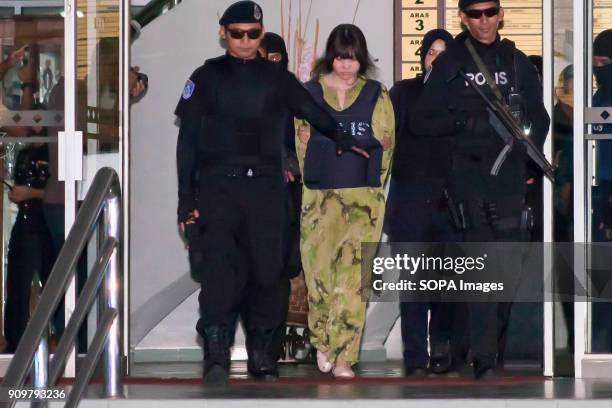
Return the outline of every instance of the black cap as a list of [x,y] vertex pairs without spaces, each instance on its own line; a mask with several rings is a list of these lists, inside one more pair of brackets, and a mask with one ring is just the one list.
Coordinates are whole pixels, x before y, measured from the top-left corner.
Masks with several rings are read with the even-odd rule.
[[447,48],[451,44],[453,43],[454,39],[450,33],[443,29],[433,29],[426,33],[423,38],[421,47],[420,52],[421,64],[424,69],[425,58],[431,46],[435,41],[439,39],[443,40]]
[[458,7],[460,10],[464,10],[468,7],[474,4],[486,2],[493,2],[497,3],[498,7],[500,5],[500,1],[498,0],[459,0]]
[[263,24],[263,13],[261,7],[256,3],[252,1],[238,1],[228,7],[220,19],[218,24],[225,26],[235,23],[259,23]]
[[593,56],[604,56],[612,58],[612,29],[607,29],[609,30],[605,30],[598,34],[594,41],[593,48]]

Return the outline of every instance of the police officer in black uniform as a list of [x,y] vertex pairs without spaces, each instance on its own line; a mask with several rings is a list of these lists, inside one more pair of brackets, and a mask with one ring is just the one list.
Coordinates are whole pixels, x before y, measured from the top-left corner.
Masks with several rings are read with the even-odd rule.
[[278,374],[271,345],[276,330],[283,325],[286,311],[276,305],[286,304],[286,292],[280,289],[287,278],[281,275],[284,266],[283,251],[286,217],[286,188],[282,167],[282,152],[288,114],[305,118],[334,140],[339,152],[353,150],[343,154],[367,154],[329,115],[320,109],[307,92],[290,72],[278,69],[274,64],[259,56],[257,52],[264,34],[262,9],[253,1],[239,1],[228,8],[220,19],[219,35],[227,43],[228,51],[225,55],[207,61],[193,73],[187,82],[175,112],[181,120],[177,146],[177,162],[179,182],[178,220],[180,225],[198,233],[202,259],[200,270],[202,286],[199,298],[201,316],[196,327],[204,339],[204,383],[223,384],[228,378],[229,358],[228,330],[237,311],[242,307],[242,318],[246,328],[249,373],[257,378],[276,378]]
[[[14,173],[14,184],[8,196],[18,207],[18,213],[12,229],[8,247],[7,272],[7,293],[4,330],[7,341],[7,352],[14,353],[26,327],[29,319],[30,299],[31,288],[33,279],[36,274],[44,285],[53,266],[53,254],[51,236],[44,217],[42,196],[49,176],[47,144],[29,144],[17,154]],[[35,128],[31,131],[36,134]]]
[[[511,41],[501,40],[497,31],[505,13],[497,0],[459,0],[459,17],[468,30],[458,35],[448,50],[436,59],[422,95],[413,114],[412,128],[415,133],[436,136],[453,135],[452,167],[448,182],[453,201],[460,204],[463,216],[460,224],[464,229],[464,240],[474,242],[494,242],[521,241],[525,236],[521,222],[524,206],[527,154],[516,144],[496,177],[489,173],[504,144],[490,124],[485,103],[475,90],[471,89],[462,72],[493,100],[493,92],[466,45],[469,41],[487,69],[506,102],[518,103],[524,126],[529,128],[529,136],[541,148],[547,133],[550,120],[543,104],[541,85],[535,68],[524,54],[515,48]],[[474,373],[477,378],[494,376],[497,351],[497,303],[491,302],[469,303],[469,327]],[[513,267],[515,273],[520,273],[519,261],[509,265],[508,259],[495,261],[496,273],[501,273],[503,268]]]

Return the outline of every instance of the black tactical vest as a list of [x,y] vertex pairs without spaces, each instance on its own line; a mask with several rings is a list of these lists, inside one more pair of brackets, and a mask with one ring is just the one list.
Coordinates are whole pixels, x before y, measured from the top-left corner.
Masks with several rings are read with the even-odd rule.
[[370,156],[369,160],[351,151],[345,152],[341,155],[337,155],[335,142],[321,134],[316,128],[312,127],[305,158],[303,179],[306,186],[311,189],[333,189],[367,187],[381,187],[380,181],[382,162],[382,146],[374,136],[372,126],[372,115],[381,90],[380,82],[368,80],[357,98],[351,106],[342,111],[336,111],[324,100],[322,87],[318,80],[312,80],[304,85],[317,102],[338,121],[344,129],[348,129]]

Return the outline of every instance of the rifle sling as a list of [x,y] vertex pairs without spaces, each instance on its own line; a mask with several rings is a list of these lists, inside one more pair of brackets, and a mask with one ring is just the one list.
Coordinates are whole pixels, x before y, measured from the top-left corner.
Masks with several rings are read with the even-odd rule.
[[466,47],[471,55],[479,70],[481,71],[485,78],[487,83],[491,89],[493,93],[496,98],[500,103],[504,104],[503,99],[501,92],[492,77],[492,76],[482,60],[474,48],[469,38],[467,38],[465,42]]

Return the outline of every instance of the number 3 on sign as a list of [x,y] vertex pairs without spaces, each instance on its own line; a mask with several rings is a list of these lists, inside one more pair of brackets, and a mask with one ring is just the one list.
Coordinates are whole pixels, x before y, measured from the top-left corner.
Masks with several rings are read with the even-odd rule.
[[419,31],[423,31],[424,27],[424,21],[422,19],[418,19],[415,21],[416,25],[416,30]]

